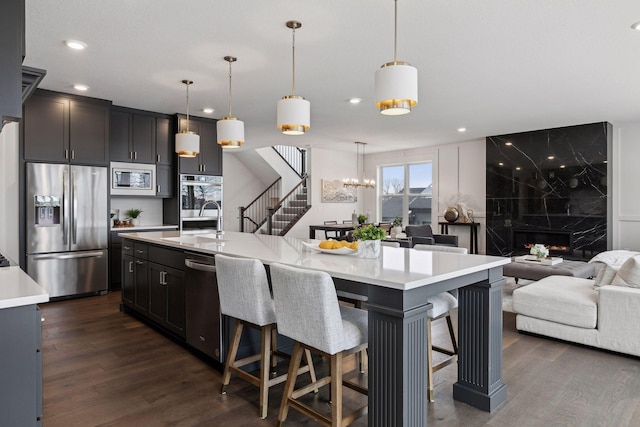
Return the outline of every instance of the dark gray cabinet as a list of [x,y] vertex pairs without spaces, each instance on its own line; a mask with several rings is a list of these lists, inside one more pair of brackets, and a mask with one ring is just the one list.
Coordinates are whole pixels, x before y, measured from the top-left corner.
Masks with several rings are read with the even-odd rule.
[[[189,130],[197,133],[200,137],[200,153],[194,158],[179,157],[179,170],[181,174],[222,175],[222,147],[217,143],[216,120],[190,117],[189,124]],[[178,128],[180,132],[187,129],[186,117],[178,115]]]
[[5,122],[19,120],[22,116],[22,75],[21,66],[25,53],[24,33],[25,29],[24,9],[25,5],[24,0],[3,0],[0,16],[0,69],[2,73],[0,80],[0,131]]
[[172,197],[175,191],[176,179],[173,172],[174,171],[173,166],[169,165],[162,165],[158,164],[156,167],[156,196],[166,198]]
[[49,91],[37,90],[24,105],[23,127],[24,149],[24,158],[28,161],[67,162],[74,164],[83,164],[105,166],[109,164],[109,129],[110,101],[79,97]]
[[171,131],[173,127],[171,119],[167,117],[156,117],[156,165],[173,165],[174,161],[175,153],[173,141],[174,136]]
[[110,125],[111,132],[110,137],[110,160],[124,162],[155,163],[156,153],[156,117],[152,113],[140,112],[134,112],[130,109],[118,107],[113,107],[111,111],[112,117]]
[[134,310],[167,331],[183,340],[185,336],[185,312],[184,269],[184,253],[178,250],[174,250],[124,239],[122,243],[122,299],[123,305]]
[[40,426],[42,414],[42,363],[41,340],[41,314],[39,308],[35,305],[28,305],[19,307],[0,309],[0,385],[0,426]]

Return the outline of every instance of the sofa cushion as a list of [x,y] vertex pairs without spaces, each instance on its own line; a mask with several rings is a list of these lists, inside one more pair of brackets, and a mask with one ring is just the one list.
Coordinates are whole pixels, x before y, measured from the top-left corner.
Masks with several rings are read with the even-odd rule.
[[593,287],[594,280],[565,276],[549,276],[537,282],[516,289],[513,293],[513,308],[516,313],[531,317],[572,326],[590,329],[597,328],[597,311],[598,293]]
[[637,252],[625,250],[613,250],[600,253],[593,257],[589,262],[597,265],[598,272],[595,278],[594,286],[598,287],[612,284],[612,282],[618,270],[626,260],[635,255],[639,255],[639,253]]
[[611,282],[612,285],[640,288],[640,254],[627,259],[624,263],[618,270],[616,275]]

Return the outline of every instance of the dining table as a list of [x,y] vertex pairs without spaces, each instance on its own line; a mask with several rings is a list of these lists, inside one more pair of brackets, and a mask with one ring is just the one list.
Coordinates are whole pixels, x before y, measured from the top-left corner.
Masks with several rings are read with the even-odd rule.
[[356,253],[343,255],[321,252],[317,240],[226,231],[221,238],[212,234],[209,239],[173,231],[142,233],[128,233],[121,237],[198,253],[214,255],[218,253],[261,260],[266,266],[277,263],[329,273],[337,289],[366,296],[365,307],[368,313],[368,425],[372,427],[426,427],[429,406],[427,396],[427,353],[429,313],[432,307],[429,297],[458,288],[458,358],[457,381],[452,384],[453,399],[490,412],[506,401],[507,386],[502,382],[502,308],[503,266],[512,261],[505,257],[438,252],[383,246],[378,258],[359,258]]
[[321,225],[309,225],[309,239],[315,239],[316,231],[335,231],[339,237],[343,237],[350,231],[356,230],[352,224],[323,224]]

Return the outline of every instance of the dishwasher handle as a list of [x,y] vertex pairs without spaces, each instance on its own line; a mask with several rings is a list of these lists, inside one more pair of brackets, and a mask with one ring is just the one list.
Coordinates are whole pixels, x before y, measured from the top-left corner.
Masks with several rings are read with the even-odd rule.
[[196,260],[187,258],[186,260],[185,258],[185,265],[190,268],[193,269],[201,271],[210,272],[216,272],[216,269],[215,265],[210,264]]

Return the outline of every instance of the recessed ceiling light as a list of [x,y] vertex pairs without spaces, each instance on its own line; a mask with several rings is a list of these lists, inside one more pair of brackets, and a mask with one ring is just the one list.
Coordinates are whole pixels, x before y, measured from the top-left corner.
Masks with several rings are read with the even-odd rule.
[[82,91],[86,91],[90,88],[88,86],[81,84],[76,84],[73,86],[75,90]]
[[362,102],[362,99],[360,98],[353,98],[349,99],[349,101],[351,104],[358,104]]
[[72,49],[77,50],[82,50],[86,48],[87,48],[87,44],[81,41],[77,40],[65,40],[64,42],[66,46]]
[[549,160],[553,160],[554,158],[554,156],[548,156],[547,159]]
[[640,21],[637,22],[631,25],[631,28],[635,30],[640,30]]
[[517,166],[519,167],[516,167],[516,170],[521,170],[521,167]]
[[205,108],[204,107],[203,112],[207,114],[212,114],[215,110],[212,108]]
[[504,166],[504,163],[503,162],[499,162],[498,165],[500,166]]
[[566,166],[565,165],[561,165],[560,168],[565,168]]
[[604,160],[603,163],[605,163],[605,164],[609,162],[606,160]]
[[461,127],[456,130],[461,133],[466,132],[466,128],[465,127]]
[[506,142],[505,145],[508,146],[512,146],[512,142]]

